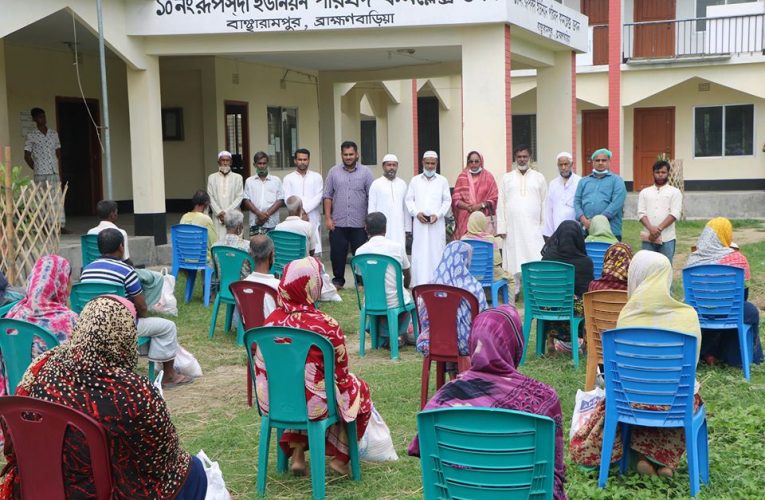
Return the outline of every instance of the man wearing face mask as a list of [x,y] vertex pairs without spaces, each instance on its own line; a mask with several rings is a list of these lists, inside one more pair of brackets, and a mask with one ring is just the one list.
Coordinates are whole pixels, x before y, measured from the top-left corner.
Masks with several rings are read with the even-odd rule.
[[407,182],[397,177],[398,159],[395,154],[386,154],[382,161],[383,175],[372,183],[369,194],[368,214],[379,212],[385,215],[386,221],[386,238],[405,246],[406,240],[406,233],[412,232],[412,218],[408,212],[404,201],[407,193]]
[[581,223],[585,230],[589,229],[591,218],[602,213],[609,221],[613,233],[621,242],[622,230],[623,207],[626,196],[626,188],[623,180],[620,176],[610,172],[610,161],[612,154],[607,148],[601,148],[593,153],[591,157],[593,166],[592,172],[589,176],[582,178],[577,187],[574,203],[576,219]]
[[239,210],[243,199],[243,180],[241,175],[231,172],[232,154],[227,151],[221,151],[218,155],[218,171],[209,175],[207,185],[207,192],[210,197],[210,207],[213,215],[212,219],[214,224],[219,238],[226,234],[226,229],[224,223],[224,216],[227,211],[235,210]]
[[300,197],[303,205],[303,209],[308,217],[308,221],[315,227],[314,236],[316,243],[314,256],[320,256],[322,252],[320,224],[321,224],[321,207],[323,195],[323,180],[320,174],[309,169],[310,159],[310,153],[308,149],[301,148],[295,151],[294,156],[295,171],[285,176],[283,182],[284,199],[286,200],[292,196]]
[[423,156],[422,162],[423,170],[422,174],[413,177],[410,182],[406,196],[406,207],[413,220],[412,269],[412,286],[429,283],[440,260],[446,245],[445,218],[451,204],[451,198],[447,179],[436,173],[438,158],[436,151],[426,151]]
[[543,227],[544,201],[548,190],[544,175],[530,168],[530,148],[525,145],[520,145],[514,149],[515,161],[513,170],[505,174],[500,182],[497,215],[497,234],[505,239],[503,250],[503,268],[514,275],[515,287],[515,300],[519,299],[521,288],[521,264],[541,260],[541,251],[544,244],[542,232]]
[[550,237],[561,223],[566,220],[575,220],[574,199],[577,187],[581,178],[573,170],[573,154],[566,152],[561,152],[557,157],[557,164],[560,175],[550,181],[545,202],[545,212],[543,234],[545,241]]
[[471,151],[467,156],[467,162],[466,166],[457,178],[452,196],[452,208],[456,223],[454,235],[455,240],[461,239],[466,232],[470,215],[474,212],[481,211],[488,217],[494,215],[498,199],[498,191],[496,182],[493,175],[488,171],[484,169],[483,158],[479,152]]
[[268,169],[269,158],[265,152],[260,151],[255,154],[254,161],[256,168],[256,175],[249,177],[245,184],[243,196],[244,207],[250,212],[250,236],[258,234],[265,234],[272,230],[279,222],[279,210],[284,204],[284,194],[281,181],[278,177],[269,174]]
[[669,174],[671,167],[668,161],[658,160],[653,166],[654,185],[643,189],[639,194],[638,203],[638,218],[645,228],[640,235],[642,241],[641,245],[642,249],[655,251],[663,254],[672,262],[675,249],[675,221],[679,219],[682,209],[682,194],[679,189],[669,184]]

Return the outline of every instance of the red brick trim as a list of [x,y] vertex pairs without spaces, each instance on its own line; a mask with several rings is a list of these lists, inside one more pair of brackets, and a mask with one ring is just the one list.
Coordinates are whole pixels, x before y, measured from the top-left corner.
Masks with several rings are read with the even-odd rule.
[[620,140],[621,100],[620,96],[621,70],[621,2],[614,0],[609,0],[609,9],[608,16],[610,28],[608,34],[609,45],[608,50],[609,81],[608,122],[608,147],[613,153],[610,170],[618,174],[620,170],[620,151],[621,147]]
[[512,133],[512,119],[511,102],[512,98],[511,89],[511,29],[510,25],[505,25],[504,35],[505,41],[505,111],[506,133],[506,171],[510,172],[512,165],[512,152],[513,148]]

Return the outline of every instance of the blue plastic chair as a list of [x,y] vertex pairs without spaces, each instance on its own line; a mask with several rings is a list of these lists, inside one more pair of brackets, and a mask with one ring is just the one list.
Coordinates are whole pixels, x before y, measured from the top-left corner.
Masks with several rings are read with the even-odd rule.
[[[305,363],[310,349],[315,348],[321,350],[324,360],[324,371],[332,380],[335,372],[335,351],[331,342],[326,338],[314,332],[294,328],[273,326],[250,329],[245,334],[245,344],[251,371],[255,373],[254,355],[256,343],[268,371],[269,414],[261,414],[261,425],[257,479],[257,489],[260,496],[265,495],[271,428],[277,429],[277,442],[281,437],[285,429],[307,430],[310,451],[310,472],[314,499],[323,499],[325,495],[325,440],[327,428],[342,421],[337,410],[335,390],[326,391],[328,416],[321,420],[309,420],[305,391]],[[356,421],[346,424],[352,477],[355,481],[361,479]],[[283,473],[287,471],[287,457],[277,444],[277,471]],[[333,381],[327,385],[333,387]]]
[[20,320],[8,319],[0,319],[0,351],[5,366],[6,388],[6,395],[14,396],[17,386],[32,361],[32,347],[36,338],[42,339],[48,350],[59,345],[58,339],[46,329],[34,324]]
[[575,270],[573,265],[565,263],[552,261],[539,261],[521,264],[524,299],[524,349],[521,361],[521,366],[525,361],[526,352],[529,342],[532,320],[537,319],[536,354],[541,357],[545,352],[546,336],[544,329],[544,321],[569,321],[572,341],[572,352],[574,367],[579,368],[578,330],[583,317],[574,316],[574,282]]
[[87,303],[91,300],[99,296],[104,295],[111,294],[125,297],[125,287],[114,283],[91,282],[77,283],[72,286],[70,297],[71,308],[75,313],[80,314]]
[[604,257],[607,250],[611,245],[610,243],[600,242],[586,242],[585,245],[587,255],[592,259],[593,267],[594,279],[597,280],[601,278],[603,266]]
[[[415,311],[414,301],[404,304],[402,271],[399,262],[388,256],[377,254],[362,254],[354,257],[351,262],[351,268],[353,272],[358,305],[360,312],[359,320],[360,348],[359,354],[362,358],[365,354],[366,325],[368,321],[372,349],[377,349],[379,345],[379,337],[376,318],[381,316],[387,318],[390,343],[391,359],[395,360],[399,359],[398,345],[399,315],[406,312],[411,313],[415,339],[419,332],[419,327],[414,317]],[[397,299],[397,305],[393,307],[388,307],[385,278],[390,265],[396,277]],[[364,300],[362,301],[359,291],[359,275],[364,283]]]
[[[221,303],[226,304],[224,331],[228,332],[230,330],[235,306],[235,299],[229,288],[230,284],[240,280],[241,276],[242,268],[245,262],[249,263],[250,269],[255,270],[255,264],[253,259],[248,252],[237,248],[225,246],[213,246],[211,250],[212,260],[218,264],[220,284],[220,288],[215,300],[213,308],[209,333],[209,337],[213,338],[219,310]],[[239,320],[238,331],[244,331]]]
[[305,235],[283,230],[273,230],[268,233],[274,244],[275,249],[274,262],[271,269],[271,273],[280,278],[284,268],[289,262],[306,257],[308,255],[307,244],[307,239]]
[[745,324],[743,320],[744,310],[744,270],[733,266],[714,264],[687,267],[683,271],[683,285],[685,302],[696,310],[702,329],[734,329],[738,331],[739,344],[743,372],[745,380],[750,382],[750,366],[752,362],[754,341],[752,325]]
[[179,224],[171,226],[172,260],[172,274],[177,279],[180,269],[187,270],[187,279],[184,297],[185,303],[190,302],[193,292],[197,271],[202,271],[204,275],[204,287],[203,292],[204,306],[208,307],[210,302],[213,268],[207,263],[208,233],[206,228],[188,224]]
[[82,267],[85,267],[100,257],[101,253],[98,247],[98,234],[86,234],[80,236],[81,242],[81,247]]
[[490,288],[491,294],[492,306],[496,308],[499,304],[498,294],[502,290],[505,305],[509,303],[509,288],[507,280],[503,278],[495,281],[493,278],[494,270],[494,247],[492,242],[470,239],[461,240],[468,244],[473,248],[472,257],[470,265],[470,272],[484,288]]
[[424,499],[464,498],[475,499],[526,498],[552,499],[554,490],[555,444],[555,422],[549,417],[511,410],[494,408],[455,407],[424,411],[417,414],[417,423]]
[[[630,429],[632,425],[665,428],[684,428],[690,482],[691,496],[696,496],[700,489],[699,476],[705,485],[709,483],[709,462],[706,418],[704,404],[694,414],[694,394],[697,358],[696,350],[697,339],[692,336],[665,329],[632,327],[609,330],[602,332],[605,384],[605,421],[598,487],[604,488],[607,481],[617,426],[621,425],[624,454],[619,469],[621,474],[626,472],[629,460]],[[636,405],[650,405],[668,407],[659,411],[637,408]]]

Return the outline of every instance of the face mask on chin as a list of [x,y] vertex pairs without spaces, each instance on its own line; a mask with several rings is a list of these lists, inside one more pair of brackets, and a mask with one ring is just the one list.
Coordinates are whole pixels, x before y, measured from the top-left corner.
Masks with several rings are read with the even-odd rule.
[[608,172],[608,170],[609,169],[605,168],[601,170],[597,169],[593,169],[593,173],[594,173],[597,175],[602,175]]
[[260,169],[261,168],[256,168],[257,175],[261,177],[266,177],[268,174],[268,168]]
[[480,173],[483,169],[482,167],[476,167],[478,168],[473,168],[469,169],[470,173],[474,174],[476,175]]
[[430,178],[434,177],[436,173],[435,169],[433,170],[429,170],[425,169],[424,168],[423,173],[426,176],[424,177]]
[[229,166],[219,166],[219,172],[220,172],[224,175],[228,174],[231,171],[231,167]]

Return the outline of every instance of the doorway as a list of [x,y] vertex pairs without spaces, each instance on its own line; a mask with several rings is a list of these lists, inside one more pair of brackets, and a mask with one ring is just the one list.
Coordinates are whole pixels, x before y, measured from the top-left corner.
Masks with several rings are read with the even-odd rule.
[[594,110],[582,110],[582,154],[583,164],[579,170],[578,174],[584,177],[590,174],[592,170],[592,165],[591,156],[595,151],[608,146],[608,110],[604,109],[598,109]]
[[225,144],[226,150],[232,154],[232,171],[241,175],[245,181],[250,175],[249,133],[248,120],[248,103],[237,101],[224,101],[225,113],[224,119],[225,135]]
[[652,167],[660,155],[666,154],[670,159],[674,159],[674,143],[675,107],[663,107],[661,108],[643,108],[634,110],[634,137],[633,188],[635,192],[653,184],[653,178]]
[[[418,139],[418,161],[417,172],[422,174],[422,165],[420,160],[425,152],[431,150],[440,154],[439,104],[437,97],[417,97],[417,111],[418,121],[417,125]],[[437,172],[440,173],[440,162],[437,167]]]
[[81,97],[56,97],[56,120],[61,146],[63,182],[69,183],[65,201],[65,211],[67,215],[84,216],[95,215],[96,204],[103,198],[101,163],[101,149],[96,127],[100,124],[99,102],[95,99],[87,99],[84,103]]
[[[673,57],[675,53],[675,22],[655,23],[635,26],[634,39],[634,58],[654,58]],[[675,21],[675,0],[635,0],[634,7],[634,19],[636,23],[643,22],[652,22],[666,20]]]

